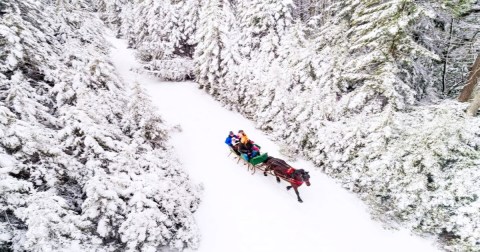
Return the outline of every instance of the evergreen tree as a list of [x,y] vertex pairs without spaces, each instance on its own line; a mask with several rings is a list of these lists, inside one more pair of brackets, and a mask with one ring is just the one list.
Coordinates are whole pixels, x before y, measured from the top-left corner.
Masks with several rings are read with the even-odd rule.
[[164,143],[167,137],[167,133],[165,128],[163,125],[163,120],[155,114],[150,113],[155,110],[153,106],[150,102],[150,98],[143,90],[139,83],[135,83],[132,90],[131,98],[128,104],[128,114],[122,119],[123,131],[135,141],[140,141],[138,145],[147,144],[154,148],[165,148]]
[[229,4],[222,0],[208,0],[203,7],[200,13],[199,24],[199,29],[197,35],[197,45],[194,58],[195,64],[195,74],[198,84],[213,96],[217,96],[224,91],[225,85],[225,72],[229,70],[222,69],[222,62],[225,61],[224,56],[225,45],[229,38],[228,17],[231,17],[231,10]]
[[[412,1],[391,1],[384,3],[380,1],[364,4],[360,1],[353,1],[352,7],[354,11],[350,23],[349,35],[352,39],[352,45],[350,49],[352,52],[361,51],[363,55],[356,60],[352,60],[345,72],[352,76],[361,69],[375,74],[371,76],[363,76],[363,85],[350,94],[351,98],[350,106],[359,106],[353,101],[368,101],[367,110],[378,111],[382,109],[382,99],[387,99],[387,103],[397,109],[404,109],[408,104],[412,104],[415,100],[415,91],[411,79],[399,78],[398,76],[408,76],[400,71],[409,70],[414,64],[414,57],[430,57],[438,61],[439,57],[415,42],[407,29],[422,15],[429,14]],[[360,97],[354,98],[357,92],[361,93]],[[356,83],[355,79],[350,80],[346,81]]]
[[242,1],[239,6],[240,19],[239,18],[242,37],[240,41],[242,55],[248,59],[255,57],[255,52],[262,51],[268,59],[266,60],[273,60],[277,55],[276,51],[279,45],[281,38],[292,22],[292,0],[272,1],[249,0],[251,1]]
[[197,0],[186,0],[184,1],[180,1],[176,6],[179,13],[179,22],[181,34],[181,38],[179,44],[181,47],[181,53],[192,59],[194,54],[194,49],[196,45],[195,35],[198,29],[199,14],[201,7],[201,1]]
[[90,223],[81,220],[80,216],[69,208],[67,201],[60,196],[52,189],[45,192],[38,192],[29,197],[27,201],[28,207],[24,209],[18,209],[16,214],[22,219],[29,228],[25,235],[22,246],[24,250],[36,251],[73,250],[75,249],[90,250],[96,250],[100,249],[101,241],[93,236],[89,233],[85,233],[84,231]]

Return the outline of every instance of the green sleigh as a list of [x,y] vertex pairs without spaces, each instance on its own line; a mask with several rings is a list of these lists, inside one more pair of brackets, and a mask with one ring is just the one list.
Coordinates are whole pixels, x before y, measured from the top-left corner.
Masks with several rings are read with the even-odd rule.
[[[268,153],[264,153],[260,155],[254,157],[247,161],[238,154],[234,149],[230,147],[230,152],[229,157],[231,154],[235,155],[238,160],[237,163],[238,163],[242,160],[248,165],[248,169],[253,171],[252,175],[254,172],[255,174],[255,170],[258,169],[259,169],[263,171],[264,162],[268,159]],[[260,150],[260,146],[257,145],[257,146]]]

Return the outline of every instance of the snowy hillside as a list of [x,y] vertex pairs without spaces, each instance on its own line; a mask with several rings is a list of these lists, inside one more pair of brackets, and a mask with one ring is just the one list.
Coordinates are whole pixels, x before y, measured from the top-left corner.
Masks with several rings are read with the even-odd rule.
[[223,141],[230,130],[243,129],[272,156],[283,157],[279,152],[279,145],[271,141],[249,121],[235,113],[228,111],[196,87],[194,83],[162,83],[158,79],[132,73],[127,69],[137,67],[132,50],[126,50],[126,44],[122,41],[110,38],[114,48],[112,58],[117,69],[122,69],[122,77],[127,80],[140,82],[147,90],[158,109],[165,117],[166,121],[173,125],[180,125],[182,130],[172,135],[171,141],[178,152],[182,162],[195,181],[203,185],[204,191],[199,209],[195,216],[198,222],[202,237],[198,251],[267,252],[279,252],[296,250],[305,251],[333,251],[337,252],[366,251],[438,251],[429,240],[411,236],[407,230],[396,231],[384,230],[380,224],[371,220],[364,205],[357,199],[323,174],[316,171],[312,164],[304,161],[291,162],[293,166],[310,170],[312,175],[310,187],[300,186],[300,192],[305,202],[300,205],[296,200],[294,193],[285,189],[286,183],[278,184],[272,176],[265,177],[260,173],[251,175],[243,164],[228,156],[229,150]]
[[[0,251],[153,251],[172,250],[231,251],[278,251],[294,249],[332,251],[390,251],[431,250],[430,239],[447,251],[480,251],[480,120],[477,116],[480,105],[480,0],[174,0],[9,0],[0,2]],[[312,187],[300,189],[305,202],[302,206],[294,201],[294,196],[269,178],[250,175],[228,157],[223,140],[229,130],[244,130],[273,155],[303,160],[293,164],[309,169],[314,174]],[[383,230],[379,226],[404,229],[400,233]],[[428,240],[409,237],[409,231]],[[186,81],[168,84],[163,81]]]
[[[126,38],[142,63],[138,71],[149,72],[165,80],[192,78],[192,74],[199,86],[230,109],[239,112],[256,122],[256,127],[268,133],[282,144],[284,154],[310,158],[322,171],[341,182],[344,187],[358,194],[370,207],[374,216],[393,226],[400,223],[418,233],[435,235],[447,250],[459,251],[470,250],[477,251],[480,246],[480,207],[478,199],[479,175],[478,160],[480,156],[478,137],[480,131],[478,119],[465,116],[466,105],[455,101],[480,50],[479,2],[474,0],[456,1],[407,1],[401,0],[379,1],[292,0],[272,1],[258,0],[236,1],[214,0],[187,0],[170,2],[138,1],[110,3],[98,0],[97,5],[104,19],[116,29],[119,36]],[[183,66],[176,75],[167,71],[174,63]],[[188,70],[193,60],[193,69]]]

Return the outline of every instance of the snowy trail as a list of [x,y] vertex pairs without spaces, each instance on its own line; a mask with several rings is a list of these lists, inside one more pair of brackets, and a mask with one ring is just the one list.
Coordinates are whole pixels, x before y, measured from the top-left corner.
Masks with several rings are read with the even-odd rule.
[[242,129],[266,151],[272,156],[281,157],[278,152],[279,147],[265,136],[262,132],[255,129],[253,123],[239,115],[225,109],[201,90],[193,83],[163,83],[153,78],[132,73],[129,69],[136,65],[132,50],[126,49],[126,42],[110,37],[106,37],[113,45],[112,60],[122,78],[128,82],[138,81],[145,87],[159,110],[159,114],[171,125],[180,124],[183,131],[172,135],[171,141],[182,162],[196,183],[202,183],[205,188],[199,210],[195,214],[202,236],[199,252],[237,252],[332,251],[360,252],[365,251],[399,251],[438,251],[431,241],[412,236],[406,230],[398,231],[384,230],[380,223],[371,220],[364,204],[352,194],[343,189],[323,174],[315,170],[311,164],[305,161],[291,162],[292,166],[310,170],[312,186],[308,187],[303,186],[299,188],[304,204],[297,203],[294,191],[285,191],[286,183],[277,184],[273,176],[265,177],[259,173],[251,175],[243,164],[239,164],[231,157],[226,157],[229,153],[224,141],[229,131]]

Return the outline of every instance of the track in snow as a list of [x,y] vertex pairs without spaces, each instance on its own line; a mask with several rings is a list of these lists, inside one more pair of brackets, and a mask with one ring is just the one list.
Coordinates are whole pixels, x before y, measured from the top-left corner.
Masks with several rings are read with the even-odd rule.
[[253,123],[238,114],[227,110],[193,83],[165,83],[151,77],[139,75],[128,70],[136,65],[132,50],[126,48],[126,42],[111,37],[106,37],[113,45],[111,58],[121,76],[126,82],[138,81],[147,89],[161,116],[171,125],[180,124],[183,131],[172,135],[171,143],[194,182],[203,184],[205,188],[199,210],[195,214],[202,237],[199,252],[279,252],[294,251],[351,252],[438,251],[431,241],[409,235],[408,231],[393,231],[383,229],[380,223],[371,220],[365,205],[352,194],[342,188],[325,175],[315,170],[308,161],[290,162],[292,166],[309,170],[312,177],[310,187],[301,186],[299,190],[304,203],[298,203],[293,190],[287,191],[285,181],[278,185],[273,176],[264,177],[261,173],[251,175],[243,164],[237,164],[232,156],[227,157],[229,151],[224,141],[229,131],[242,129],[255,141],[262,146],[262,151],[276,157],[282,157],[278,152],[279,147],[260,131],[255,129]]

